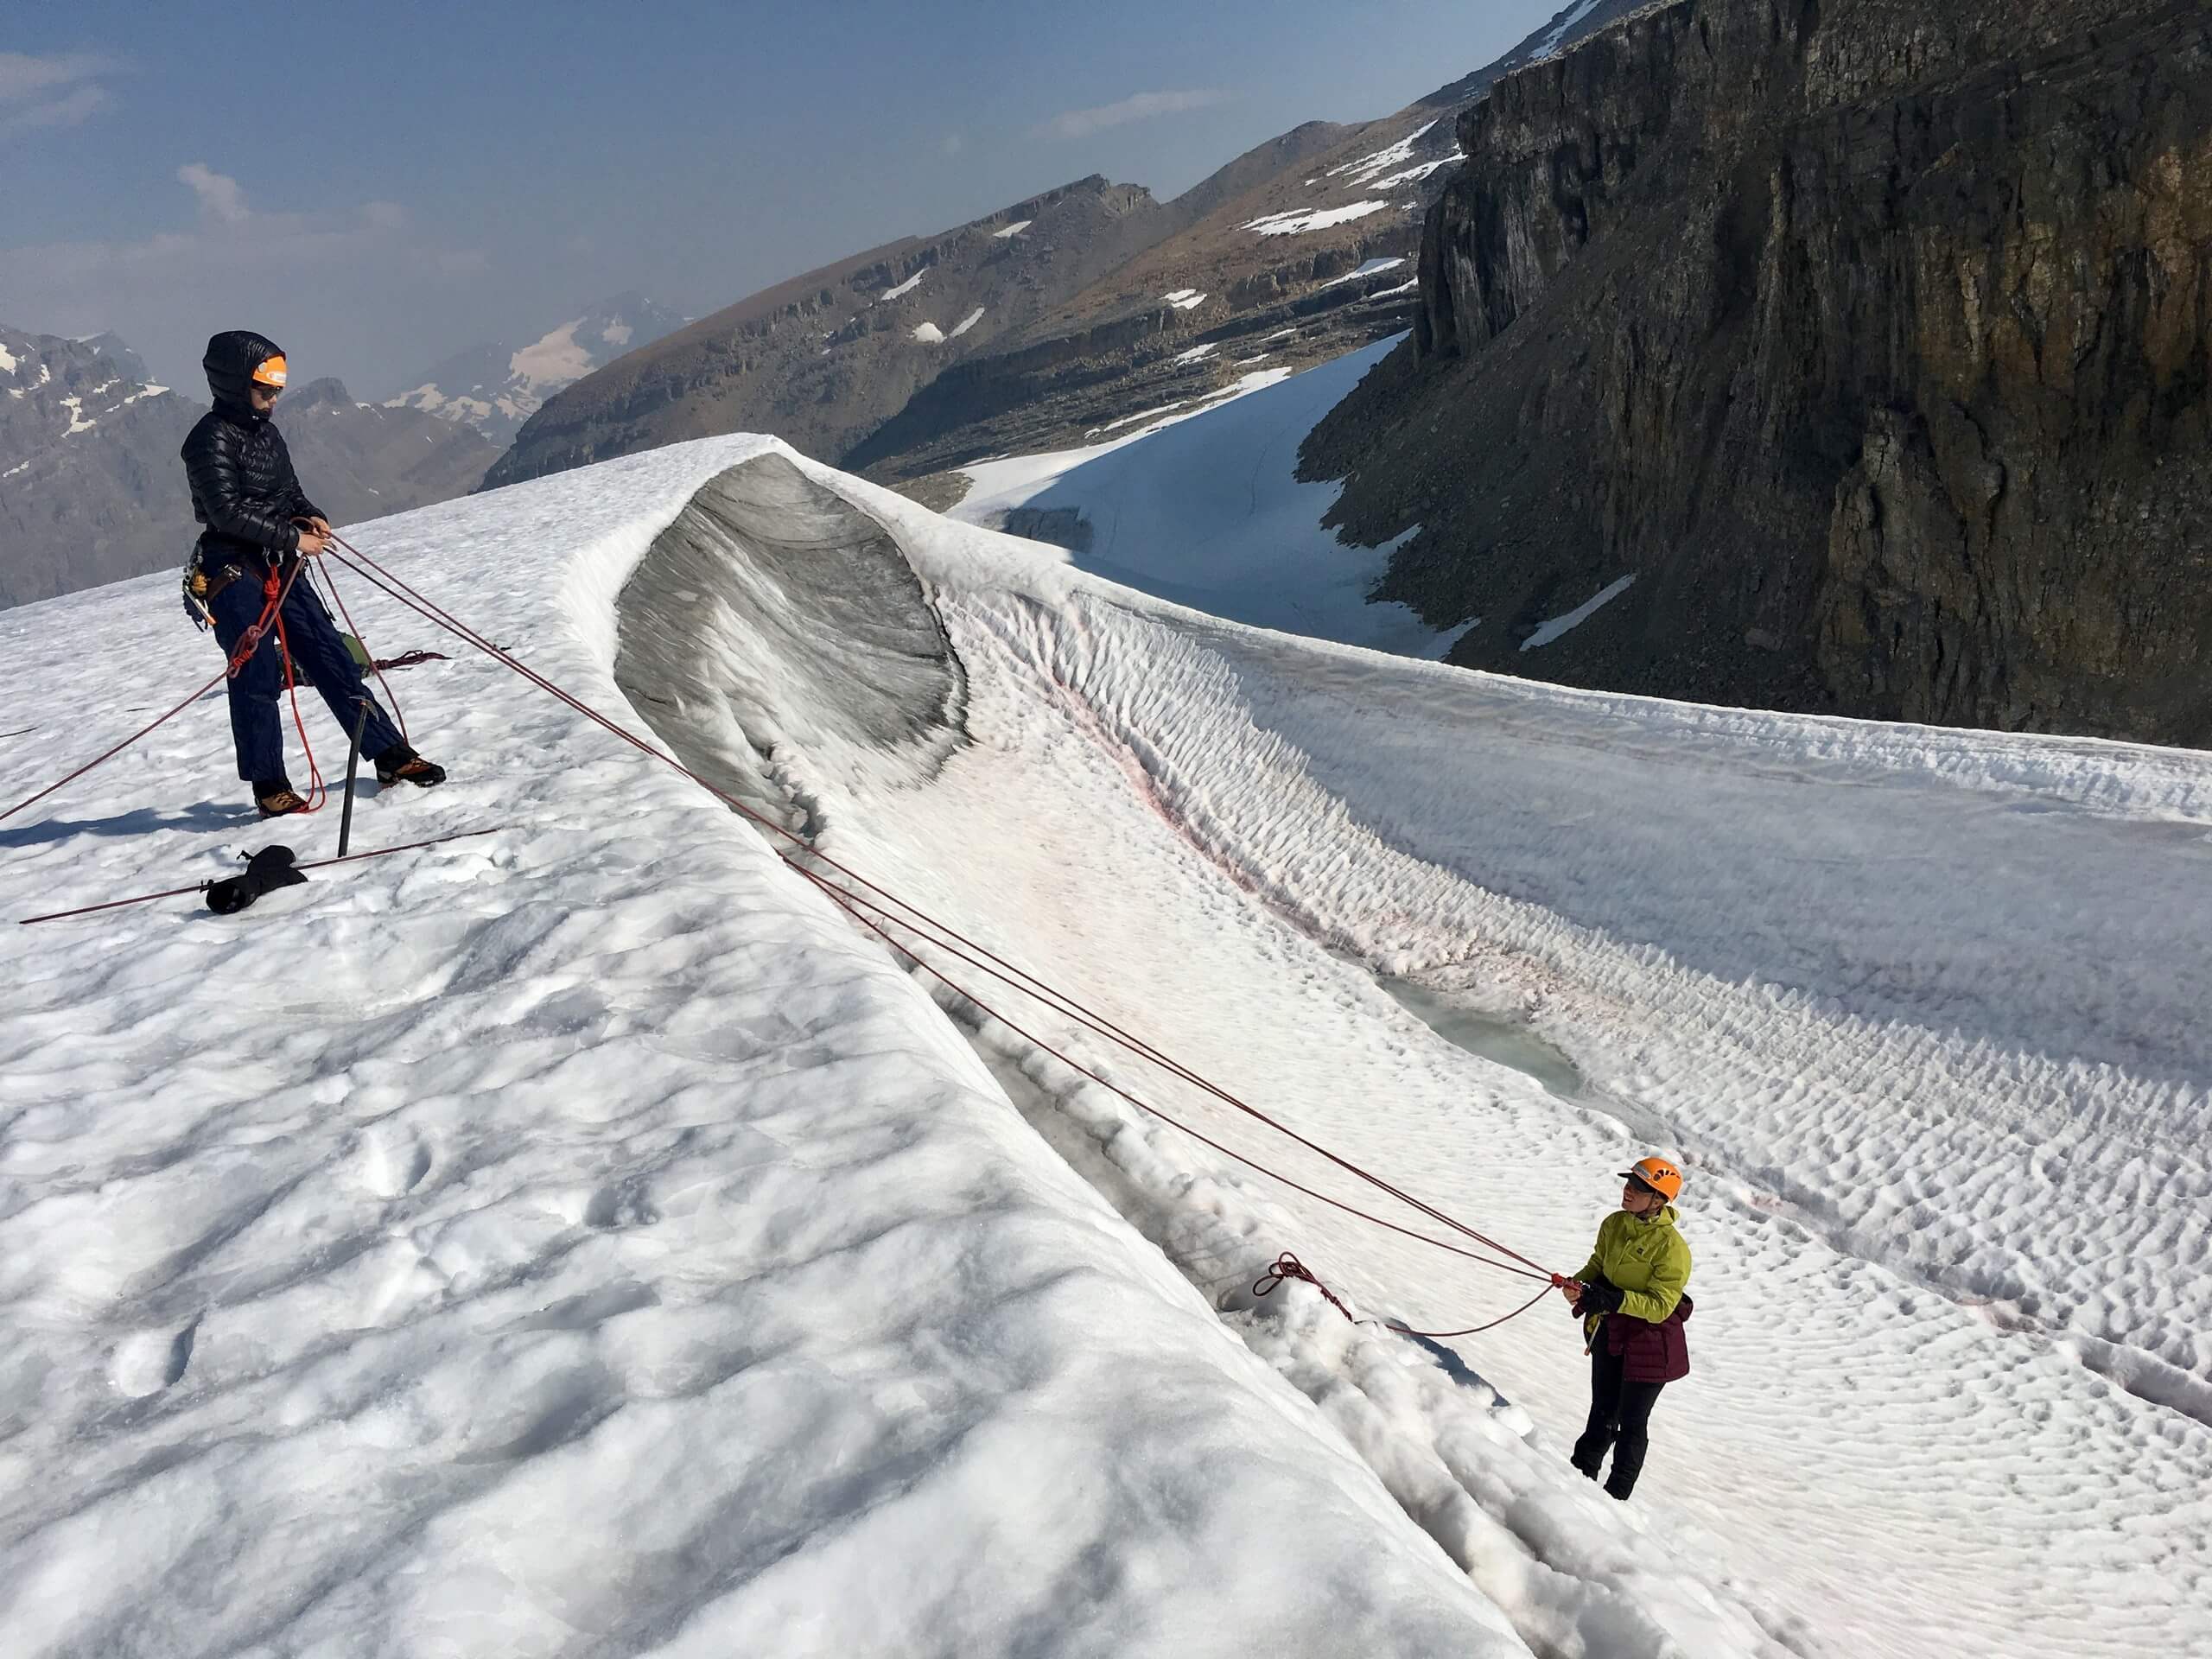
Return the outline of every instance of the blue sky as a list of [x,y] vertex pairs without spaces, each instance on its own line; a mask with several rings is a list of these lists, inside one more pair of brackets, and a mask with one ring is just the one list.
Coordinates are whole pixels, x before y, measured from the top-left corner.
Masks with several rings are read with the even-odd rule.
[[964,4],[508,3],[175,4],[16,1],[0,22],[0,322],[49,334],[118,329],[167,381],[196,389],[199,346],[217,327],[258,327],[286,345],[301,377],[340,373],[359,396],[381,395],[448,353],[487,338],[524,343],[600,297],[636,287],[681,311],[701,315],[783,277],[882,241],[949,226],[1091,172],[1147,186],[1165,200],[1248,148],[1307,119],[1361,120],[1384,115],[1503,54],[1558,9],[1560,0],[1344,0],[1207,6],[1146,0],[1059,8],[972,0]]

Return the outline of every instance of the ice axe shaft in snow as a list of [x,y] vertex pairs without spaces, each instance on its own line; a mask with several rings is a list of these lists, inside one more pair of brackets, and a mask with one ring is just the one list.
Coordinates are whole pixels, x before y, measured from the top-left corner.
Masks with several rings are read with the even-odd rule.
[[342,858],[347,855],[360,748],[370,705],[365,696],[361,701],[351,736],[337,851],[337,855]]

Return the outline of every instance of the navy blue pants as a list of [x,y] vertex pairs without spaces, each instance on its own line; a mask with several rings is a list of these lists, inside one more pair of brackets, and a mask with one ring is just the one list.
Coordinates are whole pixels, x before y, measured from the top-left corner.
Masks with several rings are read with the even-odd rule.
[[[366,690],[359,666],[304,573],[292,585],[282,610],[286,639],[296,666],[305,671],[349,742],[361,704],[365,703],[369,712],[362,739],[362,754],[372,760],[404,741],[395,725]],[[239,674],[227,682],[229,709],[241,779],[264,784],[287,778],[279,699],[284,679],[273,620],[269,632]],[[227,563],[238,563],[245,574],[217,592],[210,602],[215,635],[226,656],[234,652],[264,608],[263,577],[265,568],[251,557],[209,556],[210,575]]]

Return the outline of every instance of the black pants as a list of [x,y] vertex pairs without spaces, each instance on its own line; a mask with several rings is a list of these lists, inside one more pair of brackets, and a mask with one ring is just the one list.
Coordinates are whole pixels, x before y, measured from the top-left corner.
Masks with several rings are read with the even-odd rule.
[[1648,1421],[1664,1383],[1629,1382],[1624,1377],[1624,1357],[1610,1353],[1602,1331],[1592,1351],[1592,1402],[1586,1430],[1574,1446],[1571,1460],[1586,1477],[1598,1479],[1608,1447],[1613,1452],[1612,1469],[1604,1490],[1611,1496],[1624,1500],[1631,1495],[1648,1451]]

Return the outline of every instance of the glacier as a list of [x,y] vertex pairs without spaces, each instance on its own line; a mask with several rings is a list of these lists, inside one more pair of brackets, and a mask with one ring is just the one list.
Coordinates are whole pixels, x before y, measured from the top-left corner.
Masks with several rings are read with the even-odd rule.
[[[1276,1253],[1293,1249],[1357,1312],[1430,1328],[1483,1323],[1526,1300],[1522,1283],[1371,1226],[1203,1147],[1039,1045],[1314,1190],[1352,1195],[1342,1173],[1145,1061],[917,944],[972,1000],[886,949],[778,854],[791,845],[338,572],[374,646],[452,651],[396,685],[447,788],[362,804],[356,849],[491,827],[494,835],[324,874],[226,919],[179,900],[8,931],[10,1014],[0,1042],[1,1619],[22,1654],[1435,1653],[1668,1656],[2179,1651],[2212,1615],[2212,1288],[2206,1246],[2212,758],[2183,751],[1776,715],[1567,690],[1273,632],[1177,607],[747,436],[626,458],[348,531],[374,558],[764,816],[1313,1137],[1562,1271],[1579,1265],[1623,1161],[1659,1129],[1688,1169],[1694,1373],[1662,1398],[1637,1499],[1612,1504],[1564,1462],[1588,1398],[1581,1346],[1557,1303],[1450,1344],[1351,1324],[1306,1285],[1251,1293]],[[276,839],[320,856],[336,824],[248,822],[213,701],[0,830],[0,899],[10,918],[218,875]],[[156,577],[0,616],[0,805],[39,788],[213,669]],[[1460,1046],[1392,992],[1511,1025],[1569,1058],[1580,1090]]]

